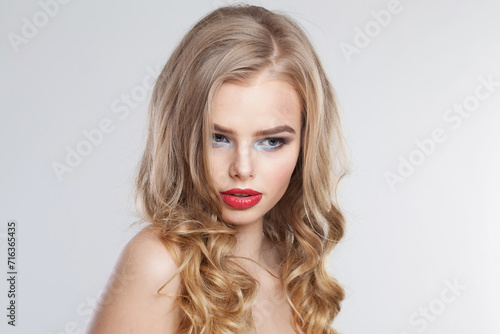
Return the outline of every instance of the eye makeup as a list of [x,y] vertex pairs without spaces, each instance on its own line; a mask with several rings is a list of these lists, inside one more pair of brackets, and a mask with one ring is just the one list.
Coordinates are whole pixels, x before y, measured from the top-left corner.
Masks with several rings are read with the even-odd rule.
[[[258,143],[267,142],[270,144],[275,143],[277,144],[273,145],[263,145],[265,150],[272,151],[280,149],[282,147],[288,143],[288,141],[286,138],[276,137],[269,137],[258,141]],[[221,134],[215,133],[214,134],[212,144],[214,147],[221,146],[224,142],[218,140],[230,140],[225,136]]]

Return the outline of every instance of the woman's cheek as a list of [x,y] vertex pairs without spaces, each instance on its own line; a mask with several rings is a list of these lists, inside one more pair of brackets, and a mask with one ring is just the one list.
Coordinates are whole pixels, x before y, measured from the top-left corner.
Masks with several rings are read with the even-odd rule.
[[296,159],[288,159],[280,163],[271,164],[271,168],[268,173],[269,177],[273,180],[275,184],[285,188],[287,187],[291,176],[295,167],[296,163]]
[[222,172],[222,166],[220,154],[218,154],[216,150],[213,150],[211,156],[211,173],[213,178],[217,185],[219,184],[217,184],[221,178]]

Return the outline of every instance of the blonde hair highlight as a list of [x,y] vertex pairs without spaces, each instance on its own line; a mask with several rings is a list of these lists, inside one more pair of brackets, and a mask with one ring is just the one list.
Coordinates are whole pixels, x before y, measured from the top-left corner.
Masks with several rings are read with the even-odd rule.
[[337,184],[348,171],[339,114],[334,93],[317,55],[303,30],[297,23],[286,15],[272,12],[258,6],[237,5],[218,8],[201,19],[182,39],[167,62],[155,84],[149,108],[147,142],[136,176],[135,203],[140,220],[149,223],[148,227],[158,232],[167,248],[177,261],[181,278],[181,291],[176,301],[183,314],[178,333],[202,334],[217,333],[245,333],[254,326],[251,307],[257,293],[258,281],[240,267],[232,250],[236,244],[236,230],[222,219],[221,199],[210,173],[210,155],[212,135],[211,104],[218,89],[225,81],[247,85],[259,74],[264,72],[293,86],[301,99],[302,107],[301,151],[287,190],[279,202],[264,216],[264,233],[276,247],[281,261],[281,280],[286,297],[293,310],[294,327],[299,326],[308,334],[335,334],[331,324],[340,310],[345,291],[326,271],[326,258],[344,235],[345,221],[337,202]]

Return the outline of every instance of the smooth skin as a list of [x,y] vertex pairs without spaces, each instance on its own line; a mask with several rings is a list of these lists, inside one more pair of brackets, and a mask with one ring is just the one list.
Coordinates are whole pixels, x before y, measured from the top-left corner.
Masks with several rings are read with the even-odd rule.
[[174,297],[178,292],[180,285],[180,280],[178,275],[160,291],[161,296],[156,293],[174,273],[177,268],[172,256],[161,242],[158,236],[149,230],[144,229],[132,238],[124,248],[107,283],[104,293],[98,304],[91,322],[87,328],[86,334],[137,334],[146,333],[153,334],[157,333],[170,334],[176,333],[179,321],[179,311],[175,303]]
[[[281,285],[276,277],[278,258],[270,242],[263,235],[263,216],[280,200],[287,188],[300,151],[301,122],[299,97],[291,85],[285,82],[271,79],[263,72],[249,85],[223,84],[214,98],[213,105],[213,123],[234,133],[216,131],[212,142],[211,171],[219,192],[234,188],[250,188],[263,193],[261,201],[251,209],[239,210],[230,207],[223,202],[223,218],[238,229],[236,254],[250,258],[262,265],[257,265],[250,261],[241,262],[260,283],[260,288],[253,307],[257,333],[294,334],[291,323],[292,311],[283,294]],[[138,233],[124,248],[105,289],[104,297],[94,313],[94,317],[88,327],[87,334],[174,334],[178,326],[180,315],[173,296],[179,293],[180,279],[178,275],[161,290],[162,296],[156,293],[174,274],[177,269],[175,262],[156,234],[146,229]],[[256,135],[257,131],[270,129],[284,125],[293,130],[267,135]],[[267,272],[263,267],[271,271],[274,276]]]

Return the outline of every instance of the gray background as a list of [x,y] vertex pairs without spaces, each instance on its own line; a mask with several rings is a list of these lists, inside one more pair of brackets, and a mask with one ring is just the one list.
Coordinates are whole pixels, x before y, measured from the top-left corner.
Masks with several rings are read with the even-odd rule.
[[[412,334],[417,333],[498,333],[500,329],[500,249],[499,242],[500,157],[497,150],[500,143],[500,38],[499,3],[495,1],[401,0],[397,6],[393,1],[271,1],[251,2],[285,11],[301,22],[311,36],[340,99],[343,120],[354,163],[352,175],[343,181],[340,193],[347,220],[347,235],[330,257],[330,271],[345,286],[347,295],[335,324],[342,333]],[[1,0],[0,41],[1,73],[0,146],[2,159],[0,185],[0,267],[6,276],[7,221],[14,219],[18,225],[18,270],[17,327],[6,326],[7,287],[5,278],[0,279],[1,333],[82,333],[122,246],[138,231],[128,227],[135,219],[130,196],[132,177],[144,143],[146,112],[150,91],[146,89],[181,37],[202,15],[230,1],[73,1],[43,10],[56,0],[28,1]],[[89,153],[58,179],[52,164],[64,164],[68,151],[80,149]],[[402,159],[414,161],[414,170],[391,187],[386,178],[387,173],[397,173]],[[108,133],[88,147],[84,133],[103,125]],[[395,12],[380,25],[374,16],[389,7]],[[425,142],[441,131],[434,148],[420,148],[416,141]],[[11,38],[23,38],[23,26],[38,23],[37,32],[24,27],[25,41],[15,47]],[[457,116],[453,105],[464,105],[473,110],[469,116]],[[342,52],[347,44],[358,49],[349,57]],[[359,31],[367,30],[371,35],[363,41]],[[493,81],[488,90],[481,80]]]

